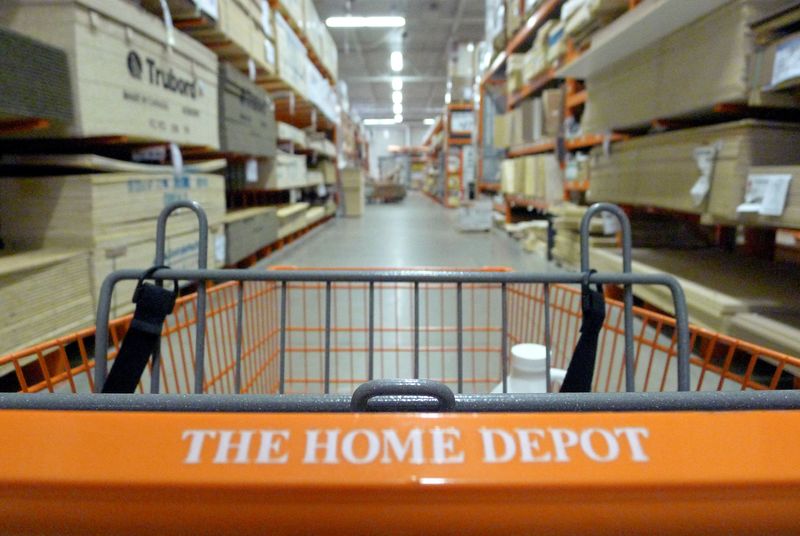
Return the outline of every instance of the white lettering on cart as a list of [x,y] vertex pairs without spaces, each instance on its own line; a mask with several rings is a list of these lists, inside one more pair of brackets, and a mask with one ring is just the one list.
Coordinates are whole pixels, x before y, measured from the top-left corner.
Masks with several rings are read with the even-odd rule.
[[[322,463],[327,464],[339,463],[340,457],[345,461],[352,464],[371,464],[380,458],[380,462],[386,464],[396,462],[400,463],[423,464],[426,460],[424,446],[424,430],[414,427],[403,439],[395,429],[383,429],[378,432],[367,429],[355,429],[344,434],[339,442],[340,430],[336,429],[325,430],[313,429],[306,431],[306,442],[303,463],[308,464]],[[461,431],[455,428],[437,428],[426,431],[430,438],[430,455],[428,462],[436,464],[464,463],[464,453],[458,449],[457,444],[461,437]]]
[[325,445],[320,445],[318,440],[319,436],[322,431],[317,429],[306,430],[306,448],[303,463],[321,463],[316,459],[316,454],[320,449],[324,449],[325,455],[322,463],[333,464],[338,463],[337,452],[337,441],[340,430],[336,429],[332,430],[325,430],[324,433],[327,434]]
[[251,462],[250,456],[251,446],[254,434],[259,433],[260,443],[255,463],[262,464],[283,464],[288,462],[288,453],[281,454],[285,447],[285,443],[289,440],[289,430],[185,430],[182,436],[183,441],[190,439],[188,454],[184,460],[184,464],[196,464],[202,462],[203,449],[207,439],[211,440],[218,439],[214,456],[212,460],[213,464],[246,464]]
[[570,462],[576,455],[580,454],[592,461],[602,463],[612,462],[619,459],[623,448],[627,445],[630,462],[646,462],[650,460],[645,451],[641,440],[649,437],[649,432],[646,428],[632,427],[610,429],[594,428],[578,430],[563,428],[520,428],[514,429],[515,436],[511,431],[497,428],[483,428],[479,430],[483,445],[484,463],[507,463],[517,459],[522,463]]
[[396,431],[391,429],[383,430],[383,447],[384,453],[381,462],[385,464],[392,463],[390,456],[390,450],[394,452],[394,457],[397,462],[403,462],[410,449],[411,451],[411,456],[408,463],[420,465],[424,463],[423,450],[423,434],[421,429],[415,428],[409,432],[405,442],[401,443]]
[[261,464],[285,464],[288,460],[288,453],[280,455],[282,448],[289,438],[289,431],[285,430],[260,430],[261,440],[260,448],[256,459],[256,463]]
[[455,441],[460,439],[461,435],[460,430],[453,428],[437,428],[431,430],[433,445],[433,463],[440,464],[464,463],[464,452],[456,453],[456,448]]

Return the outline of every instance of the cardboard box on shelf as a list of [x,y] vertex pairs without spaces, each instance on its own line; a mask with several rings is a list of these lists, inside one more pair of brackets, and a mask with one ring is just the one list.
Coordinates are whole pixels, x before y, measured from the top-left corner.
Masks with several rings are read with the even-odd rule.
[[507,114],[510,118],[511,129],[510,130],[510,146],[515,146],[520,145],[525,141],[523,135],[523,108],[517,107]]
[[8,0],[0,3],[0,25],[63,49],[67,53],[74,103],[75,116],[69,124],[33,131],[36,136],[83,137],[123,136],[134,139],[167,141],[219,148],[217,57],[201,44],[176,29],[170,29],[176,44],[166,48],[167,32],[161,19],[122,0],[71,0],[43,3]]
[[524,182],[525,164],[521,158],[503,160],[501,164],[501,188],[503,193],[512,194],[521,194],[524,190]]
[[522,125],[522,137],[523,143],[529,143],[539,141],[543,136],[543,117],[542,100],[539,96],[531,99],[527,99],[520,105]]
[[307,172],[305,155],[294,155],[278,150],[275,158],[268,160],[259,160],[257,174],[253,180],[245,182],[245,189],[264,190],[281,190],[306,187],[307,181],[306,172]]
[[493,131],[494,139],[494,147],[498,149],[503,149],[508,148],[511,144],[511,114],[496,113],[494,117],[494,127]]
[[563,21],[559,21],[550,28],[547,34],[547,41],[546,62],[549,64],[554,64],[567,52],[567,41],[565,33],[565,25]]
[[543,91],[541,96],[543,124],[542,125],[542,134],[546,137],[557,137],[561,129],[563,118],[563,110],[564,92],[562,87],[558,89],[548,89]]
[[522,23],[522,18],[520,8],[520,2],[517,0],[505,0],[505,35],[507,39],[511,39],[516,33]]
[[521,53],[517,53],[509,55],[507,62],[507,69],[506,73],[507,81],[507,90],[510,95],[516,92],[521,88],[523,81],[523,67],[526,55]]

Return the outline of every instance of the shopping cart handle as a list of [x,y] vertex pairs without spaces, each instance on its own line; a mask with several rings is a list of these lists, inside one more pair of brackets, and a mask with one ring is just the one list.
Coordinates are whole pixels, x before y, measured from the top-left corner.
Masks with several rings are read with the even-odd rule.
[[[352,395],[351,405],[352,411],[370,411],[381,410],[396,411],[400,409],[410,411],[430,411],[430,399],[436,399],[439,405],[432,411],[454,411],[456,406],[455,396],[451,390],[443,384],[431,380],[417,379],[381,379],[367,382],[359,386]],[[373,407],[368,403],[375,398],[385,399],[386,403],[378,407]]]

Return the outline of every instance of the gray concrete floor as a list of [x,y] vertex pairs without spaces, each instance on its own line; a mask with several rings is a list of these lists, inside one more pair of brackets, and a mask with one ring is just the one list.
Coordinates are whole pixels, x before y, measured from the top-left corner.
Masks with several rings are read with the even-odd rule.
[[558,269],[540,256],[523,251],[520,243],[499,230],[477,233],[464,233],[457,230],[457,210],[446,209],[419,193],[411,192],[403,202],[396,204],[367,205],[364,215],[359,218],[338,218],[327,224],[259,263],[260,267],[286,264],[304,267],[383,267],[387,268],[425,266],[473,268],[485,266],[507,266],[519,271],[553,271]]

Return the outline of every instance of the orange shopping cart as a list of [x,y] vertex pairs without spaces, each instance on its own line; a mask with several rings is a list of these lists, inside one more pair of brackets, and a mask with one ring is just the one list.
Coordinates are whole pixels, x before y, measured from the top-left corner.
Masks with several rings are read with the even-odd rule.
[[[0,528],[41,532],[128,531],[377,532],[684,531],[792,531],[800,494],[800,470],[790,454],[800,438],[800,393],[795,389],[800,360],[688,325],[682,291],[672,277],[629,274],[630,234],[623,212],[611,205],[597,205],[589,209],[582,228],[596,212],[610,211],[622,221],[625,264],[622,274],[591,273],[585,239],[581,273],[521,274],[502,269],[456,270],[300,270],[288,267],[263,270],[179,270],[155,267],[145,274],[159,283],[198,282],[198,293],[179,298],[165,317],[152,357],[134,383],[136,394],[103,394],[138,316],[109,320],[112,291],[119,282],[142,280],[143,271],[116,271],[103,285],[96,329],[0,358],[0,366],[12,370],[15,393],[0,395],[0,421],[12,432],[6,444]],[[598,283],[625,286],[624,301],[605,300],[602,327],[597,334],[590,393],[509,393],[510,349],[518,343],[545,345],[547,368],[569,369],[581,337],[586,286]],[[661,284],[673,291],[676,318],[633,307],[630,290],[633,284]],[[159,217],[155,266],[162,264],[167,215],[180,207],[195,210],[200,220],[200,260],[207,237],[201,208],[178,202]]]

